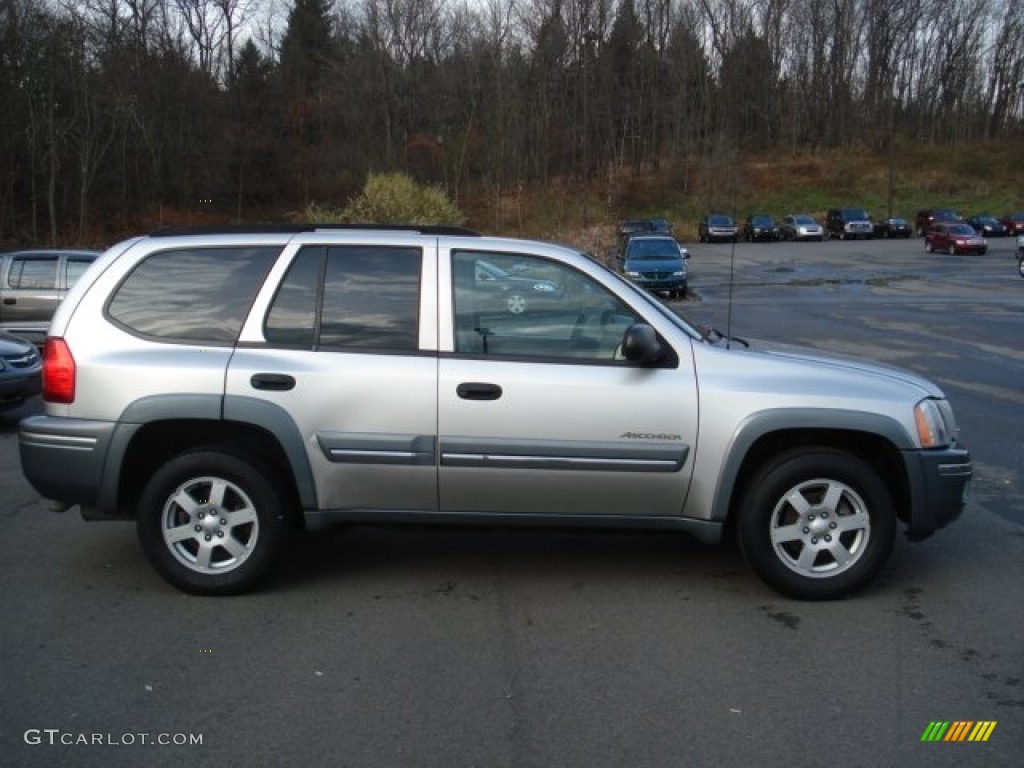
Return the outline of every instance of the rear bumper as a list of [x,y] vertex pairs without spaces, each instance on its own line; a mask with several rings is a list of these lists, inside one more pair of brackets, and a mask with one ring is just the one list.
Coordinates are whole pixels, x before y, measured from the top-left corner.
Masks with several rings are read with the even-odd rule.
[[43,497],[68,504],[95,505],[100,499],[103,485],[105,461],[113,439],[116,425],[111,422],[38,416],[23,419],[19,426],[19,447],[23,474],[35,490]]
[[970,455],[966,449],[957,445],[941,450],[909,451],[903,454],[905,465],[910,483],[911,501],[906,536],[913,541],[923,539],[952,522],[960,516],[967,502],[973,471]]

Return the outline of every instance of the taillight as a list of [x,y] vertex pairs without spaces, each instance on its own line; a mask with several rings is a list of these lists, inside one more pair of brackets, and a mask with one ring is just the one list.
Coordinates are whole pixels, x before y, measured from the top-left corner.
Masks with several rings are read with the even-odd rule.
[[75,361],[67,344],[62,338],[47,338],[44,344],[43,353],[42,381],[43,399],[47,402],[69,404],[74,402],[76,371]]

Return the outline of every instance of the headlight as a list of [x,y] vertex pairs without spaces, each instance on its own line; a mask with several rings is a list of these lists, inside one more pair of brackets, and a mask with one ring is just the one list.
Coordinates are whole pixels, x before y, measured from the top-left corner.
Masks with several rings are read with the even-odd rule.
[[921,401],[915,406],[914,413],[915,423],[920,444],[924,448],[936,448],[948,446],[952,441],[951,431],[936,400],[927,399]]
[[682,277],[686,276],[686,271],[684,270],[679,270],[681,271],[677,271],[673,272],[673,276],[676,277]]
[[628,277],[635,278],[640,277],[640,273],[638,271],[628,270],[624,273]]

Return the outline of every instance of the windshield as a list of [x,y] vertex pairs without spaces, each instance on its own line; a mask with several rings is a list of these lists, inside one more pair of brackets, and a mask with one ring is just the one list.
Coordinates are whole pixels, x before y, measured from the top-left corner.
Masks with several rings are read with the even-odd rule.
[[949,234],[957,234],[966,235],[975,234],[974,230],[970,226],[966,225],[955,225],[948,228]]
[[870,218],[864,209],[845,209],[843,212],[843,216],[848,220],[866,220]]
[[634,239],[630,241],[627,252],[627,259],[662,260],[678,261],[681,257],[678,246],[674,240],[666,239]]
[[793,217],[793,221],[797,224],[802,225],[816,225],[817,223],[813,217],[809,215],[798,215]]
[[733,222],[731,218],[727,216],[711,216],[709,219],[709,223],[713,226],[721,226],[728,227],[733,226]]

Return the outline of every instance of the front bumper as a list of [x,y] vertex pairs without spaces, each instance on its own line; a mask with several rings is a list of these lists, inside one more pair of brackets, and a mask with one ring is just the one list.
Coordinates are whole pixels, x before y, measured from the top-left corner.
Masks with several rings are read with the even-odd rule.
[[846,225],[844,229],[845,236],[849,238],[870,238],[874,237],[874,229],[871,225],[865,226],[860,226]]
[[636,285],[646,290],[654,292],[661,291],[681,291],[687,288],[687,277],[658,278],[652,278],[641,276],[631,278]]
[[955,444],[946,449],[909,451],[902,453],[910,486],[910,500],[907,536],[912,541],[921,540],[949,524],[960,516],[967,502],[973,471],[970,455],[967,449]]
[[37,367],[28,372],[23,372],[16,369],[8,369],[0,374],[0,408],[5,404],[16,404],[41,392],[41,369]]

